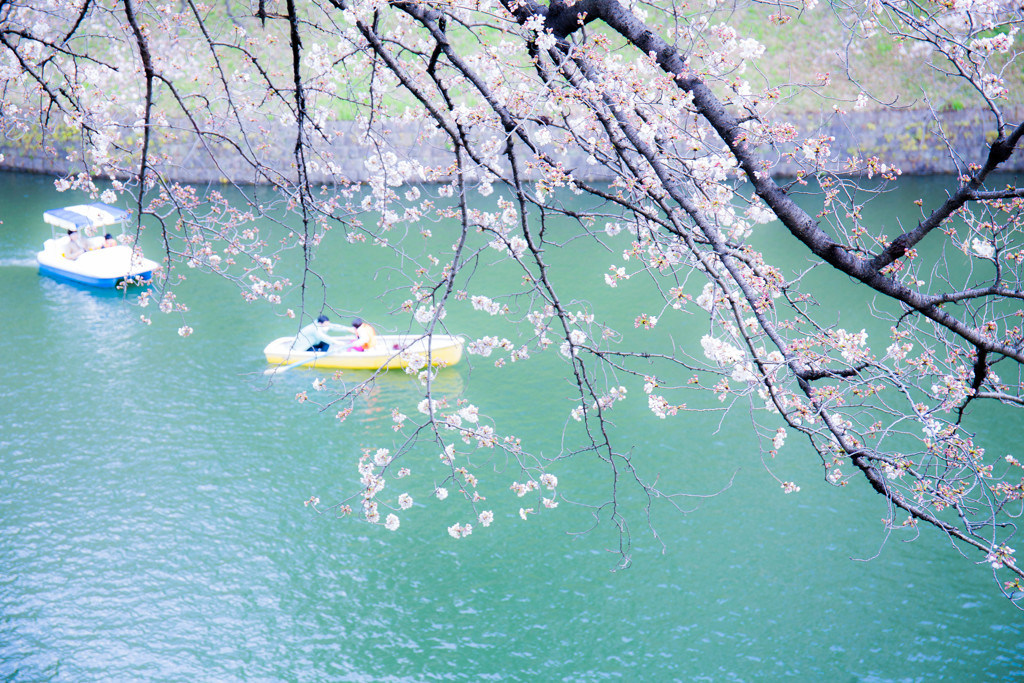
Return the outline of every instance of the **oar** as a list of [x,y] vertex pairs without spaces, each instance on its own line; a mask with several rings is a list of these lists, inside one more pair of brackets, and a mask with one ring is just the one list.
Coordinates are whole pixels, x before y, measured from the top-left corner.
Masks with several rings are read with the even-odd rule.
[[[313,362],[319,358],[330,353],[330,348],[325,352],[313,352],[313,357],[288,364],[266,369],[264,372],[265,375],[274,375],[282,373],[293,368]],[[355,337],[340,338],[335,344],[348,344],[355,340]]]
[[264,375],[273,375],[280,374],[295,367],[313,362],[327,353],[314,353],[313,357],[295,362],[285,365],[279,365],[265,370]]

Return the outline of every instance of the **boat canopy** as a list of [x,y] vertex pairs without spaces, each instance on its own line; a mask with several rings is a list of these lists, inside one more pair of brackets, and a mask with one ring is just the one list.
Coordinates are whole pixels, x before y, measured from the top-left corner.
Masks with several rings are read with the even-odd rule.
[[45,211],[43,215],[45,222],[62,229],[75,231],[91,227],[102,227],[123,222],[129,215],[128,211],[103,203],[97,203],[78,205]]

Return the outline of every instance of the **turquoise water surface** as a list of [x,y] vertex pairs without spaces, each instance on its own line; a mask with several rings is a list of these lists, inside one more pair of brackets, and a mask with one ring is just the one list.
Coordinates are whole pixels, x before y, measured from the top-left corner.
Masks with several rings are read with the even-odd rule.
[[[651,415],[640,393],[614,407],[615,435],[648,472],[662,475],[665,487],[702,496],[652,507],[653,534],[647,525],[643,496],[627,486],[622,494],[632,533],[632,565],[617,572],[619,535],[605,518],[596,525],[588,509],[567,504],[520,521],[516,496],[502,487],[491,493],[496,522],[459,541],[448,536],[446,526],[464,520],[458,509],[431,500],[423,482],[397,533],[302,505],[313,494],[329,504],[352,490],[361,449],[395,441],[389,405],[419,401],[418,384],[399,373],[381,379],[344,422],[294,398],[320,375],[297,369],[268,382],[261,348],[296,324],[264,304],[245,304],[233,284],[197,272],[178,291],[191,311],[167,316],[133,305],[134,297],[88,290],[39,276],[33,256],[50,232],[40,221],[43,210],[85,199],[58,194],[45,176],[0,175],[0,413],[0,681],[378,681],[491,680],[634,681],[1007,681],[1024,676],[1022,613],[996,591],[991,573],[977,555],[962,556],[935,532],[887,538],[879,521],[888,514],[882,500],[858,479],[842,490],[825,485],[815,454],[794,440],[771,466],[802,485],[799,494],[784,495],[765,469],[745,415],[689,414],[662,421]],[[571,397],[561,362],[543,358],[499,369],[476,357],[444,372],[436,390],[481,404],[501,429],[515,433],[532,452],[559,454]],[[334,306],[387,326],[395,292],[379,300],[366,294],[394,287],[365,250],[352,255],[327,242],[322,260]],[[563,495],[589,504],[608,499],[610,471],[592,456],[555,463]],[[565,256],[563,268],[579,267],[581,295],[604,299],[607,291],[586,260]],[[488,315],[452,312],[448,328],[472,336],[492,334]],[[982,425],[1009,453],[1020,431],[1020,419],[995,417]],[[908,180],[908,193],[935,192],[934,180]],[[497,461],[482,469],[501,482],[512,476]],[[185,340],[176,331],[186,322],[196,332]]]

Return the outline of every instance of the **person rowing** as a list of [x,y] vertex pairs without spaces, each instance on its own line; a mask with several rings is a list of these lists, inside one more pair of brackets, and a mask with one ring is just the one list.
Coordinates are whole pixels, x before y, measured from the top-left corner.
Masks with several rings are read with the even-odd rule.
[[348,330],[346,326],[329,322],[329,318],[325,315],[320,315],[314,322],[307,325],[300,330],[291,346],[291,351],[327,352],[332,344],[346,344],[350,339],[331,336],[327,333],[331,330]]

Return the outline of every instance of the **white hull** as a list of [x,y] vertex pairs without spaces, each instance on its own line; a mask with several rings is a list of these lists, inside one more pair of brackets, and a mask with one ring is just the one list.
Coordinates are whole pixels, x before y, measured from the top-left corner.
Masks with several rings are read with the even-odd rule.
[[[147,281],[151,279],[153,272],[161,268],[159,264],[138,254],[130,247],[123,245],[92,248],[73,260],[64,256],[69,240],[68,235],[46,240],[43,250],[36,255],[41,274],[97,287],[116,287],[120,281]],[[97,241],[102,244],[102,238],[92,238],[88,243],[90,247]]]

